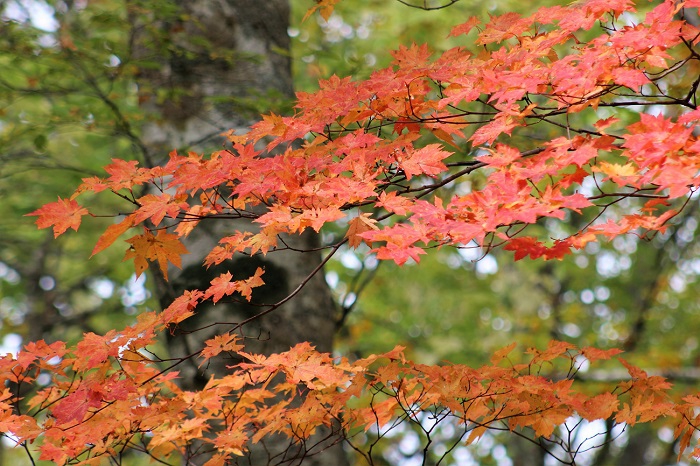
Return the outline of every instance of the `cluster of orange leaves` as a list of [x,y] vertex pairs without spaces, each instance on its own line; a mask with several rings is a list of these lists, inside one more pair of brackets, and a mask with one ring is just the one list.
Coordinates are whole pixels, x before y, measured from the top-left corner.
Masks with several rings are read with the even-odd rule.
[[[222,239],[205,260],[207,267],[239,254],[266,254],[280,247],[280,235],[297,233],[343,219],[349,225],[346,239],[353,248],[365,243],[379,259],[418,261],[428,246],[500,245],[521,257],[559,259],[592,241],[628,234],[661,231],[700,183],[700,143],[693,133],[700,116],[694,105],[695,86],[686,98],[650,94],[656,82],[698,64],[698,28],[675,17],[685,8],[698,8],[698,0],[666,1],[649,12],[638,24],[619,25],[617,18],[635,8],[628,0],[590,0],[563,7],[547,7],[526,18],[513,13],[493,18],[483,28],[475,18],[452,30],[453,36],[472,35],[484,51],[476,55],[458,46],[433,59],[426,46],[403,47],[394,53],[394,64],[361,82],[333,76],[314,93],[299,93],[295,116],[266,115],[244,135],[228,134],[232,147],[209,155],[171,153],[166,165],[147,169],[118,159],[106,168],[110,177],[86,179],[73,195],[35,210],[39,227],[53,227],[56,236],[78,227],[88,211],[75,200],[83,192],[113,191],[131,202],[135,209],[105,231],[92,253],[99,253],[132,227],[143,226],[144,232],[130,238],[125,259],[133,258],[139,274],[153,261],[167,277],[168,262],[178,267],[186,250],[181,242],[203,218],[247,218],[260,226],[258,232],[238,232]],[[463,366],[419,367],[404,360],[400,351],[355,362],[335,361],[304,344],[270,357],[245,354],[232,334],[209,341],[200,355],[214,358],[233,352],[247,361],[196,393],[181,392],[173,383],[173,373],[162,373],[142,351],[160,331],[187,318],[199,302],[239,293],[250,300],[251,289],[262,284],[262,269],[250,278],[236,281],[227,273],[212,281],[210,289],[188,291],[160,314],[143,314],[135,326],[100,337],[91,334],[70,351],[60,344],[31,343],[16,357],[0,361],[0,379],[20,384],[32,382],[43,372],[54,374],[49,385],[28,401],[31,416],[12,411],[16,396],[7,388],[0,399],[0,431],[11,432],[20,444],[43,437],[42,458],[64,463],[82,456],[90,461],[125,444],[138,449],[137,436],[148,433],[148,449],[163,454],[182,449],[194,438],[209,442],[220,452],[210,464],[245,451],[246,442],[276,432],[300,439],[333,420],[349,430],[382,425],[417,406],[443,405],[471,430],[470,440],[499,419],[514,427],[529,426],[545,437],[574,412],[586,419],[610,418],[629,424],[682,414],[676,435],[682,435],[682,451],[688,446],[696,422],[697,396],[676,405],[669,400],[667,383],[630,366],[632,380],[593,397],[574,391],[571,376],[555,382],[532,374],[531,368],[556,358],[606,359],[610,354],[555,343],[527,364],[504,368],[497,364],[476,370]],[[568,126],[577,114],[622,105],[642,107],[656,103],[679,110],[677,117],[641,113],[637,123],[615,131],[616,118],[602,119],[589,128]],[[541,219],[595,213],[593,221],[569,236],[555,239],[523,235],[525,228]],[[564,127],[568,133],[524,152],[502,141],[528,131],[535,122]],[[445,189],[478,170],[485,177],[467,193]],[[625,197],[643,199],[633,212],[608,212],[609,205]],[[599,23],[605,31],[587,42],[578,40]],[[286,375],[285,383],[268,384],[278,372]],[[596,190],[582,188],[592,180]],[[318,4],[332,9],[332,1]]]
[[[51,374],[51,383],[38,391],[27,403],[27,413],[14,411],[15,396],[9,387],[0,396],[0,430],[12,433],[13,441],[29,444],[41,439],[40,458],[60,464],[100,464],[105,455],[116,456],[125,448],[145,449],[161,459],[186,450],[192,440],[203,442],[202,452],[217,451],[206,465],[214,466],[246,453],[248,442],[260,442],[268,435],[281,434],[302,443],[321,426],[341,428],[344,435],[381,428],[401,416],[415,417],[419,411],[439,407],[468,432],[467,443],[473,442],[495,423],[512,429],[531,427],[539,437],[553,435],[557,426],[575,414],[587,420],[612,418],[628,425],[683,414],[677,434],[684,434],[686,448],[699,416],[693,413],[700,405],[696,396],[679,405],[671,401],[668,382],[626,364],[632,377],[611,390],[592,395],[589,387],[578,388],[574,378],[583,360],[591,362],[612,357],[619,350],[577,349],[568,343],[552,341],[545,351],[530,349],[527,363],[512,364],[509,359],[515,343],[493,354],[492,364],[477,369],[462,365],[424,366],[406,360],[401,348],[352,362],[315,351],[308,343],[299,344],[287,352],[268,356],[246,353],[237,334],[224,334],[209,341],[200,355],[203,365],[209,358],[225,356],[245,361],[231,366],[230,374],[210,379],[201,392],[182,391],[174,382],[175,372],[164,374],[141,350],[156,337],[150,330],[163,325],[164,318],[148,313],[135,326],[103,336],[89,334],[71,351],[62,344],[30,343],[18,357],[0,359],[1,380],[16,387],[36,383],[42,374]],[[549,367],[564,368],[557,381],[540,374]]]

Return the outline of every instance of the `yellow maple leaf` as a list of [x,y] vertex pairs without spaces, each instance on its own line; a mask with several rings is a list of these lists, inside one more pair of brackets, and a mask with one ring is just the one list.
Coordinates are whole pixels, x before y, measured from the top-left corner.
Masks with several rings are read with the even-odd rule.
[[334,10],[335,4],[341,0],[316,0],[317,5],[309,9],[302,20],[302,22],[306,21],[310,16],[318,10],[320,10],[320,14],[324,20],[328,21]]
[[601,161],[597,167],[594,167],[593,171],[600,172],[604,173],[614,180],[620,177],[635,176],[639,174],[639,169],[631,162],[623,165]]

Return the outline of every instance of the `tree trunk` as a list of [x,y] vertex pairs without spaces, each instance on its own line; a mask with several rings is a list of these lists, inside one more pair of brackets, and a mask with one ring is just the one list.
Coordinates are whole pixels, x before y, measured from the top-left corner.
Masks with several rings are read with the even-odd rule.
[[[254,102],[262,99],[291,101],[293,97],[288,35],[289,7],[287,0],[178,0],[176,12],[153,11],[153,17],[135,25],[136,58],[153,63],[139,70],[139,94],[141,104],[154,119],[143,127],[143,143],[154,161],[175,148],[205,153],[220,149],[225,142],[220,133],[233,129],[240,133],[257,120]],[[265,268],[265,285],[253,293],[253,302],[269,304],[279,301],[306,279],[321,262],[318,235],[310,234],[284,239],[292,248],[317,252],[272,252],[265,257],[241,258],[205,270],[201,261],[220,238],[239,230],[253,230],[254,226],[238,219],[201,222],[185,243],[191,253],[183,258],[183,271],[172,270],[170,282],[159,281],[159,298],[164,306],[185,289],[207,288],[211,279],[229,270],[235,278],[248,278],[259,265]],[[321,272],[310,279],[298,295],[278,309],[244,328],[246,351],[264,353],[284,351],[296,343],[309,340],[320,351],[331,352],[337,311]],[[184,322],[180,331],[168,339],[171,357],[180,357],[202,348],[202,342],[215,334],[229,330],[231,326],[210,324],[224,322],[235,323],[254,315],[264,308],[220,301],[217,305],[199,304],[194,317]],[[323,438],[332,437],[330,429],[303,445],[289,447],[289,441],[275,440],[253,447],[244,464],[313,464],[342,465],[347,463],[341,446]],[[223,375],[232,361],[214,362],[199,370],[197,361],[188,361],[179,367],[183,389],[200,389],[212,374]],[[133,3],[133,20],[137,21],[138,5]],[[188,461],[204,463],[205,454]],[[205,331],[191,331],[208,326]]]

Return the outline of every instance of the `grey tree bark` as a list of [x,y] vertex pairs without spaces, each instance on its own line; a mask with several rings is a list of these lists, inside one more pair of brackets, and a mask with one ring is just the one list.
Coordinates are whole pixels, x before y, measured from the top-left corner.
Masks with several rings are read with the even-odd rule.
[[[293,98],[288,34],[289,8],[288,0],[175,0],[176,12],[154,12],[152,17],[136,26],[135,52],[138,58],[157,65],[143,68],[139,74],[140,102],[155,119],[144,126],[142,140],[151,158],[163,157],[174,148],[205,153],[221,149],[224,142],[219,134],[232,128],[241,132],[255,121],[256,114],[245,104],[264,98]],[[185,244],[191,253],[184,257],[182,271],[172,270],[170,282],[159,281],[161,305],[166,306],[185,289],[207,288],[211,279],[228,270],[237,278],[248,278],[259,265],[264,267],[266,285],[254,291],[253,302],[270,304],[279,301],[306,279],[321,262],[318,235],[310,234],[284,239],[293,249],[310,251],[302,253],[288,251],[272,252],[265,257],[240,258],[206,270],[202,265],[203,258],[221,237],[239,230],[250,230],[255,227],[242,221],[217,220],[200,223]],[[298,342],[309,341],[320,351],[331,352],[337,311],[321,272],[308,281],[301,292],[280,308],[244,327],[246,351],[265,353],[284,351]],[[290,446],[288,440],[272,439],[251,449],[251,454],[240,463],[254,465],[273,464],[346,465],[344,452],[329,428],[304,445]],[[204,340],[231,327],[210,324],[221,322],[235,323],[255,315],[261,307],[220,302],[216,305],[198,305],[196,316],[184,322],[180,331],[168,340],[171,357],[181,357],[201,348]],[[179,367],[185,389],[200,389],[212,374],[224,374],[232,361],[213,363],[199,370],[197,361],[187,361]],[[193,464],[205,463],[206,455],[188,459]],[[205,327],[206,331],[190,331]]]

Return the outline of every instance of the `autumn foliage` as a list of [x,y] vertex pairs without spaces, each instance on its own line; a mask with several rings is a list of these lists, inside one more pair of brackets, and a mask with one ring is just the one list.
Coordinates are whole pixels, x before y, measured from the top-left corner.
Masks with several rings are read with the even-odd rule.
[[[394,64],[361,82],[333,76],[314,93],[299,93],[294,116],[266,115],[245,134],[227,134],[231,146],[210,155],[171,153],[166,165],[149,168],[118,159],[106,168],[108,177],[85,179],[72,196],[34,211],[39,228],[53,227],[55,236],[78,227],[90,210],[76,202],[82,193],[116,192],[132,209],[107,229],[93,250],[96,255],[133,229],[124,259],[133,259],[137,275],[155,263],[164,276],[188,252],[181,241],[204,219],[247,218],[260,228],[225,236],[204,260],[207,267],[239,255],[271,254],[286,247],[283,237],[337,222],[347,227],[346,238],[327,248],[326,261],[345,243],[355,248],[365,244],[378,259],[418,263],[427,249],[445,247],[505,248],[518,259],[562,259],[591,242],[632,234],[645,238],[661,231],[685,207],[700,184],[700,143],[697,139],[700,29],[682,19],[685,10],[699,8],[699,1],[667,1],[640,16],[630,1],[594,0],[541,9],[528,18],[511,13],[492,18],[484,26],[474,17],[450,33],[480,46],[477,55],[459,46],[434,57],[426,45],[412,45],[393,52]],[[455,365],[425,366],[406,360],[401,348],[353,361],[318,353],[307,343],[270,356],[245,353],[239,322],[190,356],[205,364],[214,357],[235,360],[228,375],[211,379],[201,392],[181,391],[174,366],[149,351],[160,336],[191,316],[200,302],[251,297],[252,290],[266,280],[263,268],[241,281],[227,273],[213,280],[209,289],[187,291],[161,312],[142,313],[134,325],[102,335],[88,334],[77,345],[30,343],[15,357],[1,358],[0,430],[21,446],[40,449],[40,459],[66,463],[94,464],[132,448],[158,457],[216,451],[207,464],[214,466],[244,454],[250,444],[279,433],[303,445],[320,425],[330,426],[335,440],[352,444],[356,432],[368,431],[381,438],[384,426],[414,421],[425,411],[456,422],[462,430],[461,441],[474,442],[486,429],[531,430],[547,442],[560,443],[558,427],[575,414],[586,420],[603,419],[628,426],[667,417],[675,426],[683,454],[697,429],[700,396],[675,399],[670,384],[622,361],[631,378],[593,392],[576,381],[580,365],[618,355],[618,351],[576,347],[560,342],[511,358],[514,345],[495,354],[490,365],[478,368]],[[555,236],[540,227],[542,219],[566,220],[578,228]],[[42,374],[51,374],[50,382],[22,401],[22,387],[35,383]],[[621,107],[639,112],[625,128],[615,112]],[[471,190],[456,192],[453,184],[469,179]],[[261,312],[272,312],[281,303],[267,303]],[[195,441],[206,445],[195,452],[189,450]]]

